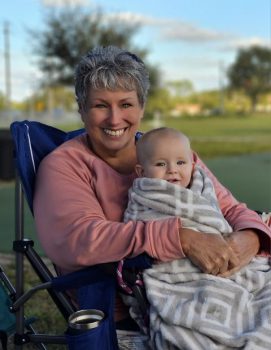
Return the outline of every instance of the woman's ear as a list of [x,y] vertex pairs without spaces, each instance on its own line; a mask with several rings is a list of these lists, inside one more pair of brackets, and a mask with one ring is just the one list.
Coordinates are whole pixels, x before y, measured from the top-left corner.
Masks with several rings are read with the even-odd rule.
[[141,121],[143,119],[145,111],[145,105],[144,105],[141,110],[140,114],[140,118],[138,119]]
[[78,102],[78,112],[81,118],[81,120],[84,124],[85,122],[85,118],[86,114],[85,110],[82,105],[83,104],[79,104]]
[[139,164],[136,164],[135,167],[135,171],[138,177],[143,177],[144,175],[144,171],[143,167]]

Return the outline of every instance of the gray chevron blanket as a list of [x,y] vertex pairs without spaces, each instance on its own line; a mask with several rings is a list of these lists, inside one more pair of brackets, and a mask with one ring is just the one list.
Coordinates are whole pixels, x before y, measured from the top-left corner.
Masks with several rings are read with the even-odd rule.
[[[146,291],[150,306],[150,324],[149,331],[151,348],[160,350],[171,349],[203,350],[246,349],[271,349],[271,272],[269,260],[265,257],[257,257],[247,266],[230,278],[223,278],[203,273],[187,259],[182,259],[167,263],[158,264],[147,270],[143,274]],[[183,225],[204,232],[227,235],[232,230],[220,212],[212,183],[201,168],[197,167],[194,172],[193,179],[190,189],[185,189],[162,180],[142,178],[136,179],[133,187],[129,193],[129,202],[125,215],[125,221],[134,220],[148,220],[159,219],[174,215],[181,216]],[[135,305],[131,305],[131,315],[136,319],[140,319]]]

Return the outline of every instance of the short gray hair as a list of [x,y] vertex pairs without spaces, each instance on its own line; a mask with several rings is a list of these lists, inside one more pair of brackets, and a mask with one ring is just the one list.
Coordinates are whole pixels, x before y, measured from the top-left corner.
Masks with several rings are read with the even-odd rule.
[[90,89],[108,89],[113,91],[117,89],[123,89],[129,91],[136,90],[139,102],[142,107],[145,105],[150,84],[149,79],[149,74],[143,62],[139,57],[132,53],[114,46],[108,46],[106,47],[96,47],[83,56],[76,67],[75,74],[75,93],[78,105],[80,110],[86,110],[88,101],[88,96]]

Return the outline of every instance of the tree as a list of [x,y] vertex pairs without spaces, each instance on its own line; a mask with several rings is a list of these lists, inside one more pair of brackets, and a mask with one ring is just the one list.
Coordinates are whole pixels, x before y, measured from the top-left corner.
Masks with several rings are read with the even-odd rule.
[[185,79],[183,80],[179,80],[171,81],[167,82],[167,85],[171,92],[177,97],[185,97],[192,94],[194,91],[193,83],[190,81]]
[[154,118],[154,116],[158,114],[163,117],[166,117],[174,106],[174,102],[172,98],[169,93],[168,89],[164,88],[157,88],[150,97],[146,105],[146,109],[145,112],[146,118],[150,119]]
[[[38,65],[40,69],[44,74],[44,85],[54,86],[59,84],[68,85],[73,85],[74,69],[80,57],[92,48],[98,45],[107,46],[108,44],[126,48],[136,53],[145,60],[147,54],[146,50],[132,47],[131,38],[140,27],[133,24],[126,24],[122,22],[113,22],[105,20],[105,16],[101,10],[96,10],[91,13],[85,13],[81,7],[68,6],[63,9],[50,11],[45,14],[45,25],[43,30],[39,31],[30,30],[31,37],[34,39],[33,50],[38,57]],[[152,83],[156,84],[158,79],[159,71],[154,67],[150,67]]]
[[252,109],[255,110],[259,95],[266,92],[271,90],[271,49],[257,46],[254,46],[247,49],[241,49],[238,54],[236,60],[230,67],[228,71],[228,76],[230,84],[229,87],[232,89],[238,89],[243,90],[245,94],[249,97],[251,101]]

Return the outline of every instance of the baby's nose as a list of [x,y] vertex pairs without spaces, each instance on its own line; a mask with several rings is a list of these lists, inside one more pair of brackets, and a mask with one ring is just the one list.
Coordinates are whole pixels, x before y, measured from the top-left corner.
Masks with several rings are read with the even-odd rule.
[[168,166],[168,172],[171,173],[176,173],[177,172],[177,168],[175,164],[172,164]]

